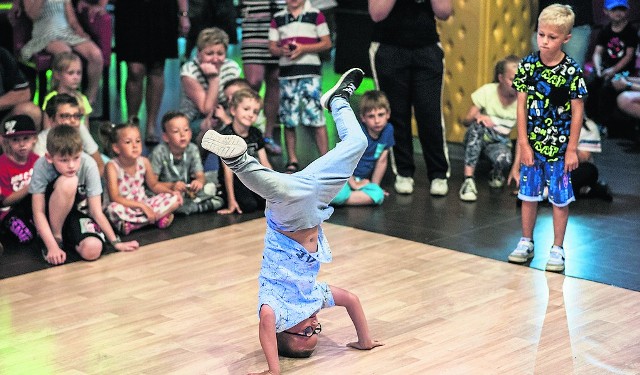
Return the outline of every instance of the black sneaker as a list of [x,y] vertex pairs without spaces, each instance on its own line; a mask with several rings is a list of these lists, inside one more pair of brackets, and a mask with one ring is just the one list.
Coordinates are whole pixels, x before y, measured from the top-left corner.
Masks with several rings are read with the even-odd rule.
[[323,107],[330,110],[330,103],[332,98],[336,96],[342,97],[349,101],[350,96],[354,93],[361,83],[365,73],[360,68],[352,68],[343,74],[337,83],[323,95],[320,100]]

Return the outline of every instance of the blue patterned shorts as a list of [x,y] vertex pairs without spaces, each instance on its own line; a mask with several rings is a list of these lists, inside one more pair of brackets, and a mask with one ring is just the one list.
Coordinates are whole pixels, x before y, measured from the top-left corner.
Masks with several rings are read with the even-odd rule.
[[533,166],[529,166],[521,165],[520,174],[520,188],[518,198],[524,201],[542,201],[544,187],[548,185],[549,189],[548,199],[554,206],[562,207],[575,200],[574,194],[571,182],[570,173],[564,173],[564,160],[552,162],[545,162],[536,159]]
[[322,106],[320,101],[321,93],[320,77],[302,77],[304,78],[284,79],[279,80],[280,94],[280,100],[279,113],[280,121],[284,124],[286,128],[294,128],[300,124],[305,126],[316,127],[325,126],[325,119]]

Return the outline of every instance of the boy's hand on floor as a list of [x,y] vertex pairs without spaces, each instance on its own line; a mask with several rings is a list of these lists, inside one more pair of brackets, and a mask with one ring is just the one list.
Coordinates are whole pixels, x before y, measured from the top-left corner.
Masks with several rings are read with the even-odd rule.
[[121,242],[114,245],[114,248],[119,251],[123,252],[127,252],[137,250],[139,247],[139,243],[136,241],[129,241],[127,242]]
[[352,342],[347,344],[347,347],[349,347],[360,350],[370,350],[376,347],[382,346],[385,344],[376,340],[368,340],[370,341],[364,343],[356,342]]

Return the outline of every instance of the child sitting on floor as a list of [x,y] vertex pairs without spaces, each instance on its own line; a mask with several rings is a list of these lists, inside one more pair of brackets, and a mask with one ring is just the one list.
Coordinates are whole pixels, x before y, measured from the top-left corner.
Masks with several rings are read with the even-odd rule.
[[[163,139],[164,143],[157,145],[151,153],[150,158],[153,173],[157,175],[159,180],[171,191],[181,194],[183,198],[183,205],[175,212],[186,215],[201,212],[209,212],[217,210],[222,207],[224,202],[216,193],[215,181],[206,181],[200,154],[197,146],[191,142],[192,132],[187,118],[182,112],[167,112],[162,119]],[[205,183],[208,188],[204,189]]]
[[117,251],[132,251],[139,247],[138,241],[122,242],[113,230],[102,210],[101,198],[102,192],[101,180],[96,163],[90,156],[82,151],[82,141],[77,128],[67,125],[58,125],[49,132],[47,138],[47,153],[36,162],[29,190],[32,195],[33,218],[39,235],[44,243],[42,254],[45,260],[52,265],[63,264],[67,259],[67,251],[75,250],[84,260],[95,260],[100,257],[106,239]]
[[384,198],[387,193],[381,188],[380,184],[387,168],[389,151],[394,144],[393,127],[388,121],[390,117],[390,104],[384,92],[372,90],[363,94],[360,103],[360,114],[363,132],[367,137],[368,145],[353,174],[331,203],[335,205],[379,205],[383,203]]
[[[272,169],[266,153],[262,132],[253,125],[258,116],[261,106],[261,99],[257,93],[250,89],[241,89],[234,94],[229,105],[233,120],[231,125],[221,130],[219,134],[228,135],[236,135],[242,138],[247,144],[248,149],[247,153],[255,158],[265,167]],[[223,187],[223,197],[227,203],[227,208],[219,210],[219,214],[230,214],[236,212],[240,214],[253,212],[259,209],[264,209],[265,203],[264,199],[247,188],[233,173],[229,167],[223,164],[219,178]]]
[[32,118],[26,115],[9,116],[2,124],[2,143],[4,154],[0,155],[0,233],[3,242],[10,238],[22,244],[31,242],[37,235],[33,223],[31,205],[31,195],[27,193],[33,172],[33,167],[39,156],[32,152],[36,141],[36,126]]
[[[105,171],[107,195],[105,202],[105,211],[110,221],[119,232],[126,235],[132,231],[154,223],[159,229],[167,228],[172,222],[174,217],[173,212],[182,205],[182,195],[172,191],[163,184],[158,183],[158,178],[153,172],[149,160],[141,155],[142,149],[142,141],[139,127],[131,122],[118,125],[105,124],[101,130],[107,137],[106,149],[110,149],[116,157],[106,164]],[[145,186],[154,194],[146,194]]]

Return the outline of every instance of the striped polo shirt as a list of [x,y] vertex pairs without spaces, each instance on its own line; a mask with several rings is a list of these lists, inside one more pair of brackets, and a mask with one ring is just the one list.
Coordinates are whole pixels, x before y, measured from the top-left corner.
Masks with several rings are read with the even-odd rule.
[[[311,6],[309,1],[307,0],[301,14],[296,18],[286,9],[275,14],[271,22],[269,33],[269,40],[284,45],[294,42],[297,44],[310,44],[317,43],[321,37],[329,35],[329,30],[324,15],[317,9]],[[306,53],[294,61],[285,56],[280,57],[279,63],[280,69],[280,78],[300,78],[305,77],[320,76],[321,72],[321,62],[318,53]]]

